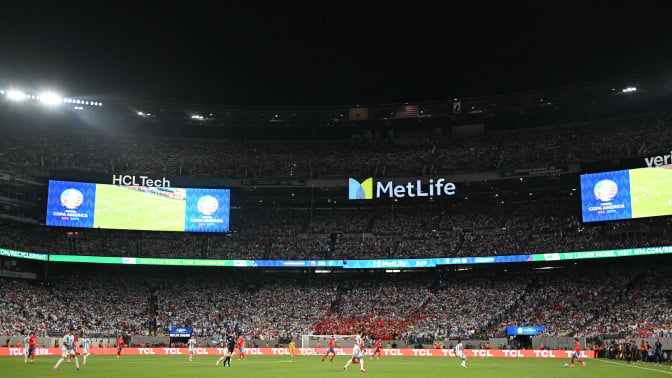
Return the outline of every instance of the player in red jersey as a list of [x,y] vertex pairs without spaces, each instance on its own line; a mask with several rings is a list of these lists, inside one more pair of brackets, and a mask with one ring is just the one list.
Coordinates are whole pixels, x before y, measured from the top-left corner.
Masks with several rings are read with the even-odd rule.
[[124,344],[124,341],[122,337],[120,336],[117,340],[117,359],[121,358],[120,357],[121,352]]
[[374,356],[376,356],[378,361],[379,360],[380,360],[382,344],[383,343],[379,340],[375,345],[375,349],[376,348],[370,359],[372,360]]
[[28,356],[29,356],[31,360],[30,361],[32,364],[34,361],[35,353],[37,346],[37,339],[35,335],[35,333],[30,333],[30,336],[28,342],[29,347],[28,348]]
[[243,360],[247,358],[246,357],[244,353],[244,347],[245,341],[241,334],[241,336],[237,339],[237,342],[239,350],[239,361],[240,361],[242,357]]
[[328,348],[322,360],[323,363],[327,357],[331,352],[332,356],[329,362],[333,362],[333,360],[336,355],[336,353],[334,347],[335,341],[333,337],[329,340]]
[[581,347],[577,337],[576,339],[575,337],[575,351],[571,359],[571,363],[570,367],[574,367],[574,360],[577,359],[577,361],[582,363],[585,367],[586,363],[580,359],[580,357]]

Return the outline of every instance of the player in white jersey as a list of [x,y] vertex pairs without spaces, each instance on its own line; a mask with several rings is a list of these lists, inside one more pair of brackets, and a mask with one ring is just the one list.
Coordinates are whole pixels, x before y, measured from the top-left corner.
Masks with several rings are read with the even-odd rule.
[[28,361],[29,349],[30,349],[29,344],[29,340],[30,338],[27,331],[24,333],[25,337],[23,338],[24,348],[24,363],[27,363]]
[[455,355],[456,357],[461,359],[462,361],[460,365],[461,367],[466,368],[466,356],[464,353],[463,346],[461,340],[458,339],[458,342],[454,349]]
[[84,334],[82,336],[81,344],[83,349],[82,351],[83,361],[82,365],[86,365],[87,358],[90,354],[90,350],[91,340],[86,336],[88,335]]
[[63,338],[62,355],[53,368],[54,370],[58,370],[59,365],[69,356],[73,357],[75,361],[77,370],[80,370],[79,362],[77,357],[75,353],[75,338],[74,333],[75,333],[74,329],[70,329],[70,330]]
[[343,368],[344,371],[347,371],[347,369],[351,363],[360,363],[360,372],[367,372],[364,368],[364,359],[362,354],[362,350],[363,346],[361,334],[365,330],[361,329],[359,334],[355,336],[353,351],[351,358],[347,361],[345,366]]
[[192,361],[193,356],[196,345],[196,340],[194,335],[192,335],[187,344],[188,345],[189,353],[189,361]]

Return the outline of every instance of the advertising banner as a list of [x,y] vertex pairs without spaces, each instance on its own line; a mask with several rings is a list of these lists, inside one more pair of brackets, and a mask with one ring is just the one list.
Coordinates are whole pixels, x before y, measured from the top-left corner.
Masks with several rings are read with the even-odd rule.
[[[467,349],[463,351],[467,357],[531,358],[571,358],[574,350],[510,350],[488,349]],[[382,356],[427,357],[455,357],[454,349],[381,349]],[[190,351],[186,348],[151,347],[153,348],[124,348],[121,355],[182,355],[187,356]],[[289,348],[245,348],[245,353],[248,357],[255,356],[290,356]],[[294,354],[300,356],[323,356],[327,348],[296,348]],[[195,348],[194,354],[218,356],[226,354],[227,348],[202,348]],[[23,356],[24,348],[9,347],[0,347],[0,356]],[[35,356],[60,356],[62,352],[60,348],[37,348]],[[93,355],[116,355],[117,348],[93,348],[89,349]],[[352,348],[335,348],[337,355],[352,355]],[[593,358],[593,352],[584,349],[580,354],[582,359]],[[365,355],[371,354],[374,350],[366,349]],[[239,353],[237,347],[233,354]]]

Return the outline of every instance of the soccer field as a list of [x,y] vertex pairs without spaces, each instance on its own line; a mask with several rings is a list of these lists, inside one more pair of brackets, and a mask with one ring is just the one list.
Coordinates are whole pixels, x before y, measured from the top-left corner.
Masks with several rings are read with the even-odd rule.
[[291,359],[287,356],[251,356],[241,363],[234,358],[231,367],[214,366],[218,356],[194,356],[194,362],[189,362],[187,356],[123,356],[118,360],[113,356],[92,355],[79,372],[75,370],[74,362],[61,364],[59,372],[51,370],[59,356],[38,356],[33,364],[25,364],[22,357],[0,357],[0,377],[29,377],[33,378],[63,376],[93,377],[100,378],[139,377],[148,378],[157,377],[220,377],[227,376],[239,378],[254,377],[281,377],[304,378],[356,376],[387,377],[467,377],[471,378],[500,377],[505,378],[538,377],[548,378],[561,377],[600,377],[639,378],[671,376],[670,365],[656,365],[649,363],[633,363],[629,365],[609,360],[588,360],[586,368],[579,364],[574,368],[566,368],[562,365],[569,359],[499,358],[468,358],[468,369],[460,368],[458,359],[453,357],[395,357],[383,358],[379,361],[366,359],[365,366],[367,373],[360,373],[358,365],[351,365],[347,373],[341,368],[348,359],[344,356],[337,356],[333,363],[320,362],[322,356],[298,356]]
[[186,201],[163,197],[122,187],[109,185],[98,185],[96,191],[94,227],[99,228],[163,231],[184,231]]
[[630,171],[630,180],[632,204],[632,218],[659,216],[672,214],[672,169],[656,168],[650,168],[648,169],[639,169]]

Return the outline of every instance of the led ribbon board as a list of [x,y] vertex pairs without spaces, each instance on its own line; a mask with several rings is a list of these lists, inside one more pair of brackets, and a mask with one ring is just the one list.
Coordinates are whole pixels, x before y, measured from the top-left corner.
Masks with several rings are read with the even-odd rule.
[[18,251],[0,248],[0,257],[5,257],[56,262],[93,263],[135,265],[180,266],[191,267],[235,267],[288,268],[307,268],[378,269],[407,269],[430,268],[442,265],[463,265],[509,263],[542,262],[640,256],[672,254],[672,246],[590,251],[500,256],[443,258],[378,260],[232,260],[198,259],[145,258],[139,257],[109,257],[74,255],[46,254]]

